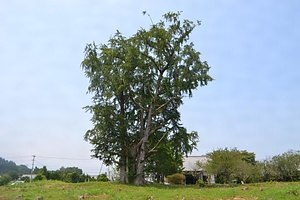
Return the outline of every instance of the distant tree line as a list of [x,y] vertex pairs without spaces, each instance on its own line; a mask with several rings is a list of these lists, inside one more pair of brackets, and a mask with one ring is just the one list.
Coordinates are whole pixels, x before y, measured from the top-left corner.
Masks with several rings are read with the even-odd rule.
[[13,180],[17,180],[21,175],[30,173],[31,171],[27,166],[23,165],[16,165],[16,163],[3,159],[5,158],[0,157],[0,186],[8,183]]
[[80,169],[77,167],[66,167],[68,168],[62,167],[58,170],[52,171],[48,171],[45,165],[44,167],[39,170],[33,181],[46,180],[58,180],[71,183],[75,183],[91,181],[107,181],[109,180],[106,175],[107,174],[102,174],[97,177],[97,179],[86,174],[83,174],[82,169]]
[[231,149],[226,148],[222,149],[215,150],[207,155],[209,159],[206,164],[198,163],[199,167],[203,167],[209,174],[215,174],[216,183],[235,183],[233,182],[242,183],[240,182],[249,183],[257,182],[276,181],[300,181],[300,151],[295,151],[291,150],[279,155],[260,161],[255,161],[255,154],[250,152],[244,151],[240,151],[235,148]]
[[25,165],[17,165],[12,161],[5,160],[4,158],[0,157],[0,175],[13,171],[18,173],[19,175],[26,174],[30,173],[32,171]]
[[[96,179],[88,175],[84,174],[82,170],[77,167],[62,167],[58,170],[50,171],[45,166],[41,168],[34,167],[33,174],[35,174],[33,181],[46,180],[58,180],[71,183],[75,183],[89,181],[108,181],[106,174],[100,174]],[[8,161],[0,157],[0,186],[9,183],[10,181],[21,180],[27,182],[31,181],[29,177],[22,177],[22,175],[31,173],[31,169],[24,165],[16,165],[13,161]]]
[[[96,178],[89,176],[91,175],[84,174],[82,170],[77,167],[62,167],[58,170],[54,170],[50,171],[45,167],[47,166],[44,166],[40,169],[35,169],[35,175],[36,175],[33,180],[34,181],[47,180],[57,180],[65,182],[74,183],[84,182],[93,181],[107,181],[109,180],[106,175],[107,174],[101,174]],[[28,177],[24,178],[27,179],[24,181],[29,181]]]

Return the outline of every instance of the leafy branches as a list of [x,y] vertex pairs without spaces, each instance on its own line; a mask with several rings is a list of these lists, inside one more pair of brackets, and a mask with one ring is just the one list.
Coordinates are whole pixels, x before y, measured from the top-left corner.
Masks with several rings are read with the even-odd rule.
[[157,151],[163,143],[173,143],[175,147],[170,147],[177,159],[184,153],[190,152],[196,146],[194,141],[198,138],[196,132],[188,133],[180,123],[180,114],[178,110],[185,95],[192,97],[192,91],[198,87],[206,85],[212,78],[208,75],[209,67],[206,62],[200,61],[200,53],[195,50],[192,43],[188,43],[190,33],[200,23],[195,24],[188,20],[180,21],[180,12],[163,14],[163,20],[151,26],[149,30],[141,29],[130,38],[125,38],[119,31],[104,45],[88,44],[85,50],[85,58],[81,65],[90,81],[88,92],[93,94],[93,105],[86,107],[87,110],[93,113],[92,121],[95,126],[85,134],[85,139],[91,142],[94,146],[93,150],[94,156],[101,159],[107,164],[117,162],[124,177],[122,181],[126,182],[128,170],[132,169],[135,176],[135,183],[139,185],[143,184],[143,174],[145,161]]

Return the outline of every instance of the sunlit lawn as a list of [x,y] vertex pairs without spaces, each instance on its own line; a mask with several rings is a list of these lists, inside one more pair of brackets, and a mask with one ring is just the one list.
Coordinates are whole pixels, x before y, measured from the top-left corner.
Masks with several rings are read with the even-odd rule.
[[293,200],[300,199],[300,182],[286,183],[282,183],[276,182],[241,185],[234,187],[210,188],[200,188],[196,186],[181,186],[149,185],[141,187],[130,185],[125,185],[116,183],[100,182],[78,183],[74,184],[57,181],[41,181],[39,182],[27,183],[11,186],[13,185],[1,186],[0,189],[0,200],[7,199],[38,199],[38,197],[42,197],[44,199],[60,199],[64,200],[71,199],[142,199],[152,199],[154,200],[159,199],[163,200],[168,199],[174,200],[178,199],[182,200],[197,199],[227,199],[236,200],[251,199],[274,200],[289,199]]

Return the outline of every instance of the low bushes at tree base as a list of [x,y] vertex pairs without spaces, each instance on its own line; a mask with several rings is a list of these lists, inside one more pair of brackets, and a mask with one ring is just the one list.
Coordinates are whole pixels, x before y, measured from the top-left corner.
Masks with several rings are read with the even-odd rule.
[[168,183],[173,184],[184,184],[185,182],[185,176],[183,174],[177,173],[172,175],[167,176],[167,179]]

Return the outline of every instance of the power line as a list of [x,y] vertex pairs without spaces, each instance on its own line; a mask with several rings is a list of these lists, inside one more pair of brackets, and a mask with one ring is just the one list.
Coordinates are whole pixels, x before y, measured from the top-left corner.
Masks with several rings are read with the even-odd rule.
[[15,156],[11,157],[1,156],[1,157],[6,159],[19,158],[30,158],[33,156]]
[[39,162],[35,160],[36,166],[38,165],[41,166],[46,166],[46,165]]
[[[26,163],[28,164],[25,165],[29,168],[30,164],[31,166],[31,172],[32,174],[35,166],[36,168],[36,164],[38,164],[38,166],[49,166],[49,163],[45,164],[44,160],[50,161],[51,159],[54,163],[55,161],[53,160],[63,160],[73,162],[78,162],[77,165],[78,165],[80,161],[84,161],[86,162],[88,161],[98,163],[100,164],[101,163],[100,167],[100,171],[96,172],[95,169],[87,169],[85,173],[101,174],[104,163],[101,160],[93,158],[84,158],[66,157],[55,156],[39,155],[34,155],[32,156],[14,156],[6,157],[6,159],[8,158],[26,158],[27,162],[31,160],[31,164]],[[57,164],[53,164],[51,168],[55,169],[60,167]],[[18,159],[16,160],[21,160],[19,159]],[[39,161],[43,160],[42,161],[42,162]],[[25,159],[21,159],[23,160]]]
[[74,158],[60,157],[45,156],[43,156],[37,155],[37,157],[42,158],[53,159],[68,160],[78,160],[76,161],[80,160],[84,161],[89,160],[94,160],[96,159],[88,158],[90,159],[84,158]]
[[[84,161],[89,160],[96,160],[98,159],[88,158],[79,158],[63,157],[49,156],[37,155],[34,157],[44,158],[51,159],[55,159],[70,160],[86,160]],[[15,156],[9,157],[3,156],[2,158],[8,159],[17,158],[30,158],[33,156]]]

